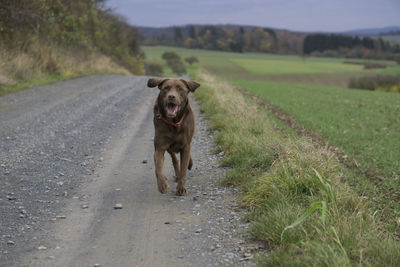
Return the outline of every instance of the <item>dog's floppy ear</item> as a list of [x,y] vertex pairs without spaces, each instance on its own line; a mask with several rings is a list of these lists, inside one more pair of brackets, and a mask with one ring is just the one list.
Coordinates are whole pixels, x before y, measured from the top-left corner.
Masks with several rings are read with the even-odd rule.
[[194,92],[200,85],[200,84],[194,81],[189,80],[189,81],[183,79],[179,79],[184,83],[185,83],[188,88],[191,92]]
[[150,87],[154,87],[158,86],[160,89],[161,84],[167,80],[166,78],[150,78],[147,83],[147,86]]

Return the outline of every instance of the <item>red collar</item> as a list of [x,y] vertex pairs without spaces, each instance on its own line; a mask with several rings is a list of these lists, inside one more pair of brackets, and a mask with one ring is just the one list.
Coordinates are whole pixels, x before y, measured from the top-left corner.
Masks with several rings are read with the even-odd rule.
[[163,117],[160,112],[160,110],[158,107],[156,117],[159,119],[163,120],[165,123],[175,127],[180,127],[182,124],[184,117],[183,115],[180,120],[178,121],[180,122],[174,123],[172,122]]

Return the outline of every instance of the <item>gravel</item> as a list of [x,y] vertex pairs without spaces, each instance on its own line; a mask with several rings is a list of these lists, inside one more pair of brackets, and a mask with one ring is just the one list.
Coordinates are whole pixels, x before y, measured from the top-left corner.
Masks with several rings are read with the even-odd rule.
[[[124,118],[135,110],[135,103],[142,99],[135,96],[135,85],[144,83],[144,77],[123,77],[116,75],[102,75],[86,77],[35,88],[0,97],[0,241],[0,266],[8,266],[16,260],[20,254],[33,249],[37,240],[46,237],[48,225],[60,216],[57,211],[64,207],[64,200],[71,197],[78,186],[88,180],[99,162],[98,155],[109,141],[113,133],[123,128]],[[155,94],[151,90],[139,93],[145,95]],[[19,207],[23,207],[24,212],[22,217]],[[8,244],[14,242],[13,247]]]
[[[48,237],[50,226],[56,222],[67,218],[69,212],[63,213],[66,200],[77,198],[74,194],[81,185],[90,181],[96,169],[101,167],[103,161],[102,152],[119,130],[123,128],[126,116],[135,112],[135,103],[141,102],[141,96],[155,94],[152,90],[136,92],[135,84],[144,84],[146,77],[123,77],[115,75],[103,75],[82,78],[35,88],[9,95],[0,98],[0,262],[0,266],[10,266],[17,263],[19,258],[28,251],[47,250],[42,241]],[[214,154],[213,134],[208,131],[208,122],[199,112],[199,106],[192,100],[192,106],[196,114],[196,132],[192,145],[192,156],[194,160],[194,167],[188,174],[188,189],[189,193],[188,197],[169,196],[168,202],[181,208],[182,214],[174,220],[160,222],[176,233],[174,238],[184,244],[171,256],[185,263],[192,262],[191,266],[248,266],[253,264],[251,260],[255,252],[264,249],[263,245],[249,242],[246,233],[249,224],[243,221],[244,212],[237,203],[238,189],[220,186],[219,181],[228,170],[219,166],[219,162],[225,153]],[[122,209],[122,204],[117,203],[109,209]],[[147,164],[149,159],[141,158],[137,162]],[[86,203],[81,205],[80,209],[91,209]],[[118,216],[123,210],[114,212],[114,216]],[[114,192],[119,193],[122,188],[115,188]],[[118,178],[119,171],[111,174]],[[85,200],[84,195],[78,199]]]

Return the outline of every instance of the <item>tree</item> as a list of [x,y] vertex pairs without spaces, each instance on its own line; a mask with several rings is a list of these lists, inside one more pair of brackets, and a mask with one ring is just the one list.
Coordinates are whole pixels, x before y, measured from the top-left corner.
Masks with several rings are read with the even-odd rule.
[[177,45],[180,45],[181,44],[183,40],[183,36],[182,31],[180,27],[175,27],[174,30],[174,40]]

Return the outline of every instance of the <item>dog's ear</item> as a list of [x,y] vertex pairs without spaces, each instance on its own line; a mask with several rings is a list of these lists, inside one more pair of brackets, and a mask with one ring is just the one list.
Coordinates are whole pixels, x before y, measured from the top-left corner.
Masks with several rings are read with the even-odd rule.
[[150,87],[154,87],[158,86],[160,89],[161,84],[167,80],[166,78],[150,78],[147,83],[147,86]]
[[191,92],[194,92],[200,85],[200,84],[194,81],[190,81],[192,80],[188,81],[183,79],[179,79],[184,83],[185,83],[188,88]]

